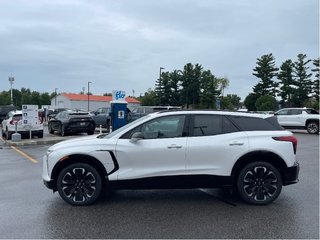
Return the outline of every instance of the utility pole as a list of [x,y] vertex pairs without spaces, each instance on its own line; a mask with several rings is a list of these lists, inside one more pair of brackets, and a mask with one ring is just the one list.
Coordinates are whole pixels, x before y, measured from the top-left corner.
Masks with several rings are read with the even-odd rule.
[[12,74],[10,78],[9,76],[10,87],[11,86],[10,88],[11,92],[11,106],[13,106],[13,91],[12,87],[13,83],[15,80],[14,76],[13,78],[12,76]]
[[88,99],[88,111],[89,113],[90,109],[89,105],[90,107],[89,103],[90,99],[89,98],[90,93],[89,95],[90,91],[90,83],[93,83],[89,81],[88,82],[88,93],[87,91]]
[[57,93],[57,89],[59,88],[55,88],[55,109],[56,107],[56,103]]

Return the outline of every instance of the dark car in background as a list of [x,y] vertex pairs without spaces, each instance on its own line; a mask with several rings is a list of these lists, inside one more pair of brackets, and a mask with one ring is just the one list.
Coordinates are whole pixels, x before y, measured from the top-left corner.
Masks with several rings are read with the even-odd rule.
[[71,109],[63,108],[58,108],[54,109],[53,111],[51,110],[49,110],[49,114],[47,116],[49,121],[52,117],[53,118],[59,113],[63,111],[69,110]]
[[111,117],[110,112],[111,114],[111,108],[107,107],[101,107],[103,108],[99,108],[94,112],[93,113],[92,117],[95,122],[96,126],[99,127],[100,125],[104,128],[105,128],[109,129],[111,124]]
[[76,133],[86,133],[89,135],[95,134],[94,133],[96,125],[94,121],[91,116],[87,112],[72,110],[64,110],[66,111],[59,112],[56,116],[51,118],[48,123],[48,130],[50,134],[53,134],[56,130],[62,136],[66,136],[67,134]]

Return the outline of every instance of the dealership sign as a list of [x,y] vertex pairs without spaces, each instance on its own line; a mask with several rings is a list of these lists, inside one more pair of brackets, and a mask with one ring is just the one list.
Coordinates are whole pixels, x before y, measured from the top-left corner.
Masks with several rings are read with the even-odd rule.
[[25,125],[35,125],[39,124],[38,110],[38,106],[36,105],[22,105],[22,124]]
[[125,91],[121,91],[115,90],[113,91],[112,92],[112,100],[115,101],[125,101]]

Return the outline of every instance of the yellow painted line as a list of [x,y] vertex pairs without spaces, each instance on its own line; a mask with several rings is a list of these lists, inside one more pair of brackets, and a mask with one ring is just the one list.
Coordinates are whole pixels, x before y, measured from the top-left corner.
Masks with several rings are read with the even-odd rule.
[[0,140],[5,143],[5,140],[1,137],[0,136]]
[[27,154],[17,148],[13,146],[10,147],[21,155],[28,159],[29,160],[34,163],[38,163],[38,161],[34,159]]

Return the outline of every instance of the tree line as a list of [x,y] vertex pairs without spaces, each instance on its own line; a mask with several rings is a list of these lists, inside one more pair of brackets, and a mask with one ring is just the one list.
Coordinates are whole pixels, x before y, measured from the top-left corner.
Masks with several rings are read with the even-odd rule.
[[[257,110],[275,110],[278,108],[278,104],[282,107],[311,107],[319,109],[319,58],[312,60],[307,58],[306,54],[298,54],[296,60],[294,61],[290,59],[285,60],[280,66],[280,69],[276,66],[274,57],[271,53],[262,56],[257,59],[256,66],[253,70],[253,75],[259,79],[259,81],[253,88],[253,92],[246,97],[244,103],[248,110],[254,111]],[[277,103],[276,97],[280,99]]]
[[240,106],[240,97],[235,94],[229,94],[224,97],[224,90],[229,86],[229,80],[224,77],[216,77],[210,70],[206,70],[199,64],[194,64],[189,63],[184,66],[182,70],[177,70],[162,72],[156,81],[154,90],[150,89],[141,97],[139,99],[143,105],[155,106],[158,105],[184,106],[186,108],[215,108],[228,109],[232,110]]
[[[19,109],[21,109],[22,105],[27,104],[34,105],[38,105],[39,108],[43,105],[51,105],[51,99],[55,96],[54,92],[50,94],[47,92],[41,93],[36,91],[32,91],[28,88],[21,88],[20,90],[16,89],[13,89],[13,105],[17,107]],[[0,105],[10,105],[11,103],[11,92],[9,91],[3,91],[1,92],[0,93]]]

